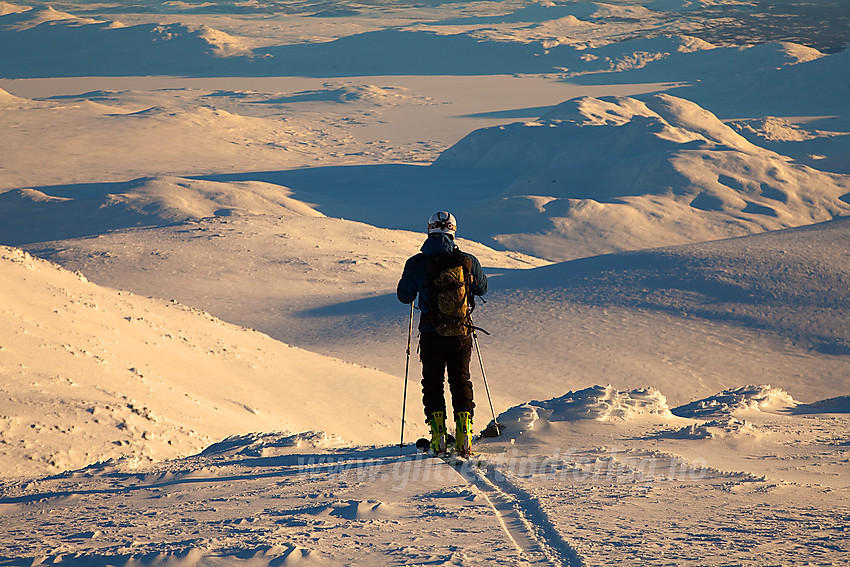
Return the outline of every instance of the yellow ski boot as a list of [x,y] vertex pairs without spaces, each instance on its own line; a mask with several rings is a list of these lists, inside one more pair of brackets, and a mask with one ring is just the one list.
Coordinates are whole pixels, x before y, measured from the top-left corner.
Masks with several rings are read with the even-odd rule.
[[427,421],[430,427],[431,433],[431,438],[430,449],[435,453],[439,455],[444,455],[447,451],[447,433],[445,416],[445,412],[433,412]]
[[472,455],[471,446],[472,448],[472,414],[469,412],[458,412],[455,417],[456,425],[455,448],[455,453],[462,457],[468,457]]

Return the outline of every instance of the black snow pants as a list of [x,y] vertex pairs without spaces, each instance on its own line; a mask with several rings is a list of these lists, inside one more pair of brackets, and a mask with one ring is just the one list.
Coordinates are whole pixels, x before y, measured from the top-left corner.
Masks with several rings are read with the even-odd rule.
[[[451,337],[442,336],[434,332],[422,332],[420,338],[420,357],[422,364],[422,380],[423,402],[426,419],[434,412],[446,412],[444,389],[445,375],[447,370],[449,385],[454,413],[465,412],[472,414],[475,406],[473,399],[473,390],[469,368],[473,342],[471,336]],[[451,421],[451,417],[447,416],[447,420]]]

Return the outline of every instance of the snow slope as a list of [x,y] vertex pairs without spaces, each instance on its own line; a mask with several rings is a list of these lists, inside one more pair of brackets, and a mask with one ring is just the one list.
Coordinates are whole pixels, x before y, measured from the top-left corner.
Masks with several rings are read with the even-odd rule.
[[733,239],[602,256],[563,263],[504,278],[504,288],[551,290],[559,289],[573,299],[583,303],[642,308],[737,323],[780,333],[804,347],[829,354],[847,354],[847,310],[850,306],[845,292],[850,269],[842,256],[850,225],[850,219],[842,218],[821,224]]
[[[563,384],[579,388],[589,376],[603,376],[618,388],[636,388],[651,383],[677,404],[713,392],[761,377],[800,399],[837,396],[848,388],[846,342],[848,335],[846,286],[849,265],[843,260],[848,227],[847,218],[822,224],[733,239],[594,257],[505,275],[494,281],[493,295],[479,317],[479,324],[496,332],[483,343],[491,365],[497,368],[520,368],[534,376],[560,376]],[[548,360],[528,353],[528,345],[540,345]],[[499,381],[510,384],[512,372]]]
[[[320,422],[354,442],[390,442],[397,433],[393,418],[402,380],[379,372],[307,352],[272,340],[265,335],[227,324],[202,311],[163,300],[149,299],[96,286],[80,276],[13,248],[3,247],[0,291],[2,308],[0,344],[3,395],[0,426],[0,467],[5,477],[62,472],[106,459],[160,460],[186,455],[230,435],[255,431],[303,431]],[[360,418],[350,420],[353,407]]]

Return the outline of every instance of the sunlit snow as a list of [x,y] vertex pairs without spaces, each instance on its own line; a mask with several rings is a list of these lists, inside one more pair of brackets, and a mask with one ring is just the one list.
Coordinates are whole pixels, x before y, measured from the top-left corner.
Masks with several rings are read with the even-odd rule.
[[[198,1],[86,2],[0,3],[0,565],[129,566],[312,565],[841,565],[848,555],[850,415],[850,82],[850,8],[840,1],[778,2],[763,0],[498,0],[490,2]],[[473,357],[477,434],[496,417],[501,435],[477,439],[474,458],[451,465],[416,452],[411,443],[424,434],[415,345],[404,385],[409,309],[394,297],[402,266],[422,245],[426,219],[436,210],[451,210],[459,220],[458,245],[482,261],[491,289],[474,312],[482,358]]]

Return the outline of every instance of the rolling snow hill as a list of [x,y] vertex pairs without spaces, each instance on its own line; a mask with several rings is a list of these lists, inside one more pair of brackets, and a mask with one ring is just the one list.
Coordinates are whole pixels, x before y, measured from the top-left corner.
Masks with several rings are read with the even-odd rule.
[[[513,124],[475,131],[439,156],[432,167],[449,169],[478,170],[509,180],[499,199],[494,199],[477,213],[472,224],[495,225],[508,231],[489,235],[503,246],[555,260],[562,260],[621,250],[645,248],[665,244],[703,241],[825,221],[850,212],[850,177],[827,173],[793,163],[788,158],[754,145],[697,104],[661,93],[639,100],[632,98],[581,98],[563,103],[534,122]],[[503,218],[509,221],[500,224],[492,221]]]
[[2,141],[0,190],[76,185],[64,189],[85,194],[85,186],[92,183],[123,182],[134,178],[189,174],[301,165],[316,159],[321,162],[341,144],[351,141],[350,135],[337,126],[333,117],[327,115],[314,119],[287,110],[286,105],[264,104],[270,99],[279,97],[282,93],[252,93],[256,96],[243,104],[242,98],[251,94],[215,89],[169,88],[169,80],[164,86],[147,90],[98,90],[33,99],[14,96],[0,89],[0,116],[9,127]]
[[233,183],[229,184],[172,177],[141,178],[125,183],[90,184],[84,187],[64,187],[44,189],[50,193],[35,189],[13,190],[0,194],[0,204],[2,208],[3,226],[0,230],[0,241],[13,245],[42,240],[97,235],[117,229],[140,226],[159,226],[180,224],[190,220],[241,215],[273,215],[279,217],[320,217],[325,216],[309,206],[288,196],[289,191],[280,186],[256,182]]

